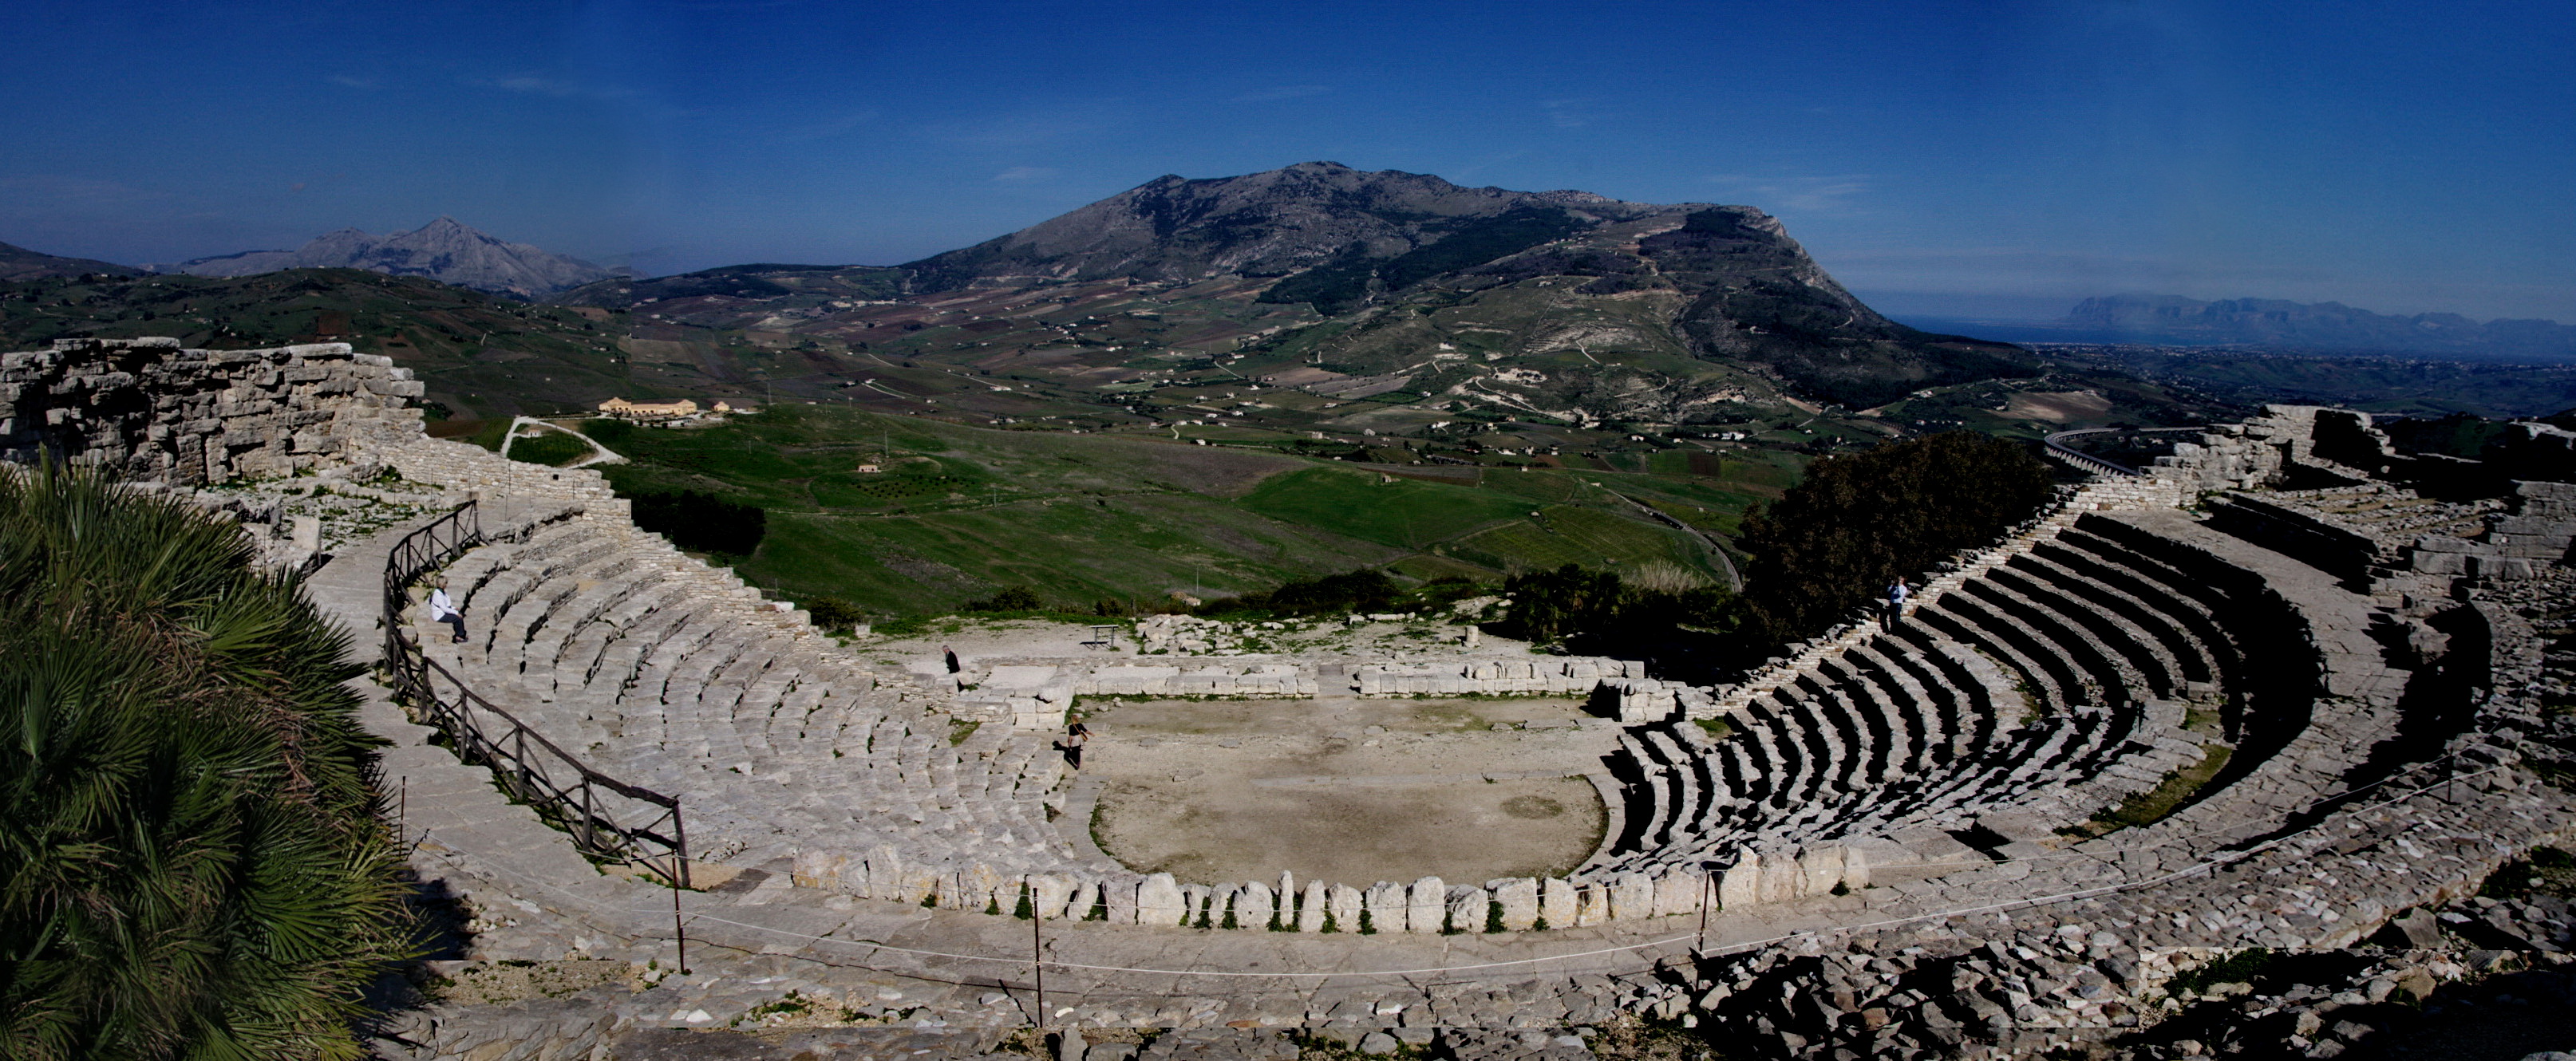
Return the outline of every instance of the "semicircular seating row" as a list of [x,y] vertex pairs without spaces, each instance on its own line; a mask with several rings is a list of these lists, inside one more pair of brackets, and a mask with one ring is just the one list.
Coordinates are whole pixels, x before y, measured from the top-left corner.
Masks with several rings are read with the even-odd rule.
[[918,865],[962,870],[979,864],[999,874],[1114,870],[1075,853],[1047,821],[1042,801],[1063,768],[1047,740],[988,724],[952,747],[947,718],[930,715],[819,640],[805,623],[766,607],[751,588],[618,521],[571,519],[538,528],[521,543],[477,547],[448,567],[446,587],[468,613],[471,642],[453,645],[420,607],[413,618],[429,653],[477,690],[604,774],[681,798],[694,857],[757,867],[817,845],[854,852],[890,843]]
[[2117,520],[2090,515],[1916,609],[1896,631],[1876,634],[1726,718],[1734,732],[1719,740],[1690,723],[1631,730],[1611,766],[1624,783],[1624,834],[1582,869],[1591,875],[1734,863],[1740,853],[1889,838],[1926,856],[1917,837],[1970,829],[1979,819],[2005,815],[2056,826],[2077,823],[2204,757],[2203,737],[2185,732],[2183,699],[2241,693],[2247,653],[2233,625],[2270,617],[2245,590],[2247,573],[2206,571],[2207,560]]

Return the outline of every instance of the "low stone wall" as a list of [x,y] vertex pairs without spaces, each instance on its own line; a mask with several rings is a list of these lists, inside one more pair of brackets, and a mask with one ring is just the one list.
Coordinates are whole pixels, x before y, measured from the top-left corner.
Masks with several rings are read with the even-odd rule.
[[1194,660],[1184,664],[1140,664],[1095,667],[1074,678],[1075,695],[1112,696],[1229,697],[1291,698],[1319,696],[1321,685],[1318,666],[1310,663],[1215,663]]
[[1714,879],[1711,874],[1677,871],[1655,876],[1633,871],[1600,878],[1504,878],[1467,886],[1428,876],[1411,883],[1380,881],[1366,888],[1316,881],[1300,883],[1284,872],[1277,881],[1219,885],[1183,884],[1169,873],[1114,875],[1092,878],[1054,872],[1009,877],[979,864],[958,873],[912,864],[888,847],[863,855],[817,850],[801,851],[791,858],[794,884],[909,905],[1014,913],[1024,901],[1034,914],[1052,920],[1103,921],[1112,924],[1311,932],[1445,934],[1552,929],[1697,913],[1704,901],[1714,910],[1730,879],[1742,903],[1783,901],[1867,885],[1867,861],[1845,845],[1771,855]]
[[[1070,672],[1074,696],[1305,698],[1327,695],[1356,695],[1367,697],[1452,696],[1591,696],[1606,682],[1643,679],[1642,662],[1599,657],[1492,656],[1331,664],[1285,657],[1243,656],[1216,659],[1194,658],[1101,665],[1067,664],[1060,660],[1016,659],[993,661],[992,674],[1029,665],[1058,666]],[[978,679],[978,692],[989,681]]]
[[1603,681],[1644,677],[1643,663],[1600,657],[1520,657],[1361,664],[1353,670],[1353,686],[1358,695],[1370,697],[1487,695],[1591,695]]

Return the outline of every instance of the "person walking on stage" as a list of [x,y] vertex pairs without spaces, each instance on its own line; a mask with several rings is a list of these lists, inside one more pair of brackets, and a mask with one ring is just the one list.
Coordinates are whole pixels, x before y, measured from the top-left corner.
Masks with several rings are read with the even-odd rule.
[[462,643],[469,640],[465,630],[463,612],[454,607],[443,582],[432,589],[428,602],[432,621],[451,624],[453,630],[452,643]]
[[1887,587],[1882,613],[1882,629],[1891,633],[1902,623],[1905,606],[1911,594],[1911,589],[1905,577],[1900,575]]
[[1083,752],[1089,733],[1087,726],[1077,718],[1069,724],[1065,738],[1060,746],[1064,751],[1069,767],[1076,770],[1081,769]]

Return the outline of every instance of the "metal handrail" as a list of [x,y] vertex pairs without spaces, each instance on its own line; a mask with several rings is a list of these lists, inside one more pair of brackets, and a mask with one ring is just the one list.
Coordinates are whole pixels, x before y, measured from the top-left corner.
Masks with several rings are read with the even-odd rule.
[[2064,440],[2094,435],[2124,431],[2136,431],[2140,433],[2186,431],[2198,432],[2209,430],[2206,426],[2165,428],[2098,428],[2069,430],[2052,433],[2044,437],[2043,444],[2049,453],[2091,470],[2129,476],[2139,476],[2145,474],[2142,470],[2117,463],[2073,448],[2065,444]]
[[[604,860],[644,864],[680,888],[689,886],[689,863],[679,800],[596,771],[466,685],[402,631],[412,582],[484,542],[478,505],[471,501],[399,540],[389,554],[383,582],[384,659],[396,694],[450,739],[461,761],[490,767],[508,792],[565,830],[582,851]],[[648,821],[632,826],[613,817],[607,796],[622,797],[659,809]]]

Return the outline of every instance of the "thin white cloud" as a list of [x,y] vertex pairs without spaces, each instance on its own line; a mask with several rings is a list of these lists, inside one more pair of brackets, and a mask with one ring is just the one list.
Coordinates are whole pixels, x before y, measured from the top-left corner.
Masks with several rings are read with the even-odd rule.
[[622,89],[588,85],[562,79],[530,74],[518,74],[499,77],[467,80],[468,84],[516,93],[561,98],[584,98],[606,100],[630,98],[632,93]]
[[806,142],[827,139],[844,135],[876,120],[881,115],[877,109],[867,108],[790,129],[780,135],[779,140],[790,142]]
[[373,79],[343,74],[335,74],[325,78],[329,82],[343,87],[361,90],[370,90],[377,87],[377,82]]
[[1834,214],[1850,212],[1856,201],[1871,191],[1870,177],[1864,174],[1813,176],[1758,176],[1722,173],[1708,178],[1710,182],[1724,189],[1725,194],[1750,200],[1750,204],[1775,212]]
[[1579,111],[1590,101],[1579,99],[1544,100],[1540,106],[1554,127],[1567,129],[1583,127],[1589,123],[1589,118]]
[[1315,85],[1287,85],[1235,96],[1232,101],[1238,103],[1249,103],[1272,102],[1311,97],[1332,91],[1331,86]]
[[992,179],[996,182],[1009,183],[1023,183],[1041,180],[1056,175],[1058,170],[1052,168],[1027,166],[1016,166],[995,175]]

